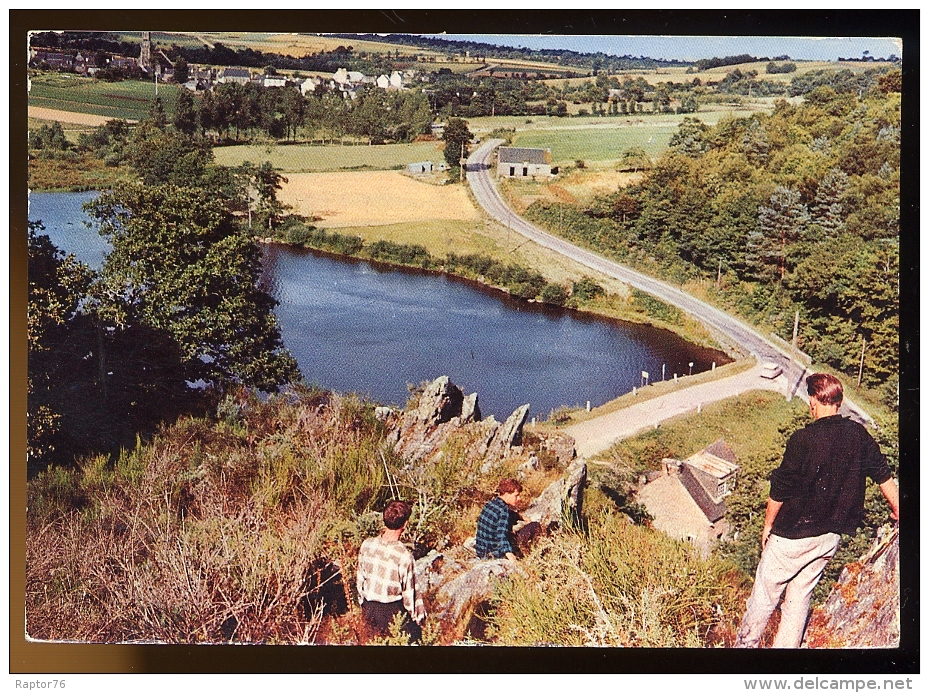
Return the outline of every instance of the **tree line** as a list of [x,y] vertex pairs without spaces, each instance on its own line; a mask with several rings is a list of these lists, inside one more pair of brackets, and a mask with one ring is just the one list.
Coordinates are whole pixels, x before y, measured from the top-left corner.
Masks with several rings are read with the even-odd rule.
[[316,136],[331,140],[348,136],[366,139],[371,143],[408,142],[431,131],[432,115],[427,97],[420,91],[390,91],[369,87],[360,90],[355,99],[346,99],[322,85],[315,94],[305,96],[294,88],[267,88],[252,84],[229,83],[216,85],[215,89],[197,96],[184,89],[179,92],[173,124],[180,131],[186,134],[214,132],[219,139],[241,141],[261,134],[274,139],[296,140],[300,132],[306,130]]

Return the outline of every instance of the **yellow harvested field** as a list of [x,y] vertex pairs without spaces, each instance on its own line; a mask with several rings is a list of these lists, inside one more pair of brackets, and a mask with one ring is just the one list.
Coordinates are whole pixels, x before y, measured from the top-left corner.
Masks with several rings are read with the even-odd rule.
[[287,175],[288,183],[283,185],[279,198],[283,203],[293,206],[297,213],[319,219],[316,223],[319,227],[373,226],[415,221],[440,220],[479,220],[481,216],[462,186],[440,186],[416,181],[396,171],[374,171],[369,172],[301,173]]
[[69,123],[96,127],[104,124],[111,118],[95,115],[72,112],[38,107],[32,106],[28,106],[28,117],[48,121],[55,121],[63,123]]

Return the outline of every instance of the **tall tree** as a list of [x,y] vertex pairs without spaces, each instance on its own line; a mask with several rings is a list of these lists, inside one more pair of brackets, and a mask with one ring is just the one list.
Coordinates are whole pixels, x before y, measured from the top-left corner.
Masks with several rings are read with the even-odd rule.
[[758,215],[758,228],[748,236],[748,254],[759,278],[774,279],[781,283],[792,264],[796,243],[804,238],[809,220],[809,214],[798,191],[779,186],[770,197],[768,204],[759,208]]
[[48,236],[40,233],[43,229],[41,222],[28,224],[28,296],[27,319],[28,347],[27,419],[28,425],[27,454],[31,461],[38,460],[52,452],[55,446],[54,440],[59,427],[60,414],[54,404],[55,371],[60,360],[55,352],[55,345],[68,337],[69,328],[91,280],[91,272],[71,255],[65,256],[52,243]]
[[163,130],[166,128],[168,123],[164,103],[160,96],[156,96],[150,104],[149,110],[145,120],[157,128]]
[[186,83],[189,79],[189,69],[187,61],[184,57],[179,57],[175,63],[174,70],[174,79],[176,83],[181,85]]
[[674,135],[670,139],[668,147],[673,151],[691,157],[698,157],[710,150],[710,144],[708,140],[709,127],[697,118],[687,116],[683,119]]
[[819,184],[812,212],[813,221],[820,227],[826,237],[832,237],[843,231],[845,227],[845,214],[843,198],[848,189],[848,175],[838,169],[831,169]]
[[469,129],[466,121],[458,118],[449,118],[444,130],[443,138],[446,142],[444,150],[445,159],[449,166],[456,168],[460,165],[460,159],[467,154],[466,148],[473,136]]
[[299,376],[295,361],[284,348],[273,311],[275,301],[257,287],[260,274],[260,249],[235,223],[223,200],[205,194],[204,190],[167,185],[155,186],[132,185],[104,193],[86,209],[100,224],[101,233],[113,246],[104,264],[97,293],[101,304],[99,312],[117,326],[139,323],[171,335],[181,350],[184,368],[180,376],[189,381],[225,382],[232,381],[271,390]]
[[189,90],[182,87],[179,91],[175,109],[175,116],[173,122],[175,129],[185,134],[190,135],[194,134],[197,126],[197,117],[194,97]]

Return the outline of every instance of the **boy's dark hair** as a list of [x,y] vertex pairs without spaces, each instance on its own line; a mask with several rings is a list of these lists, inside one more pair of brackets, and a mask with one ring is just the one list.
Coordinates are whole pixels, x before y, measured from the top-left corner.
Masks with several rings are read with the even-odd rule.
[[522,486],[520,482],[512,478],[505,478],[499,482],[498,489],[497,488],[498,495],[503,495],[511,493],[515,491],[522,491]]
[[835,376],[825,373],[816,373],[807,377],[806,381],[808,394],[824,405],[832,406],[841,405],[843,398],[843,387],[841,382]]
[[383,520],[386,527],[392,530],[400,529],[407,521],[411,515],[412,509],[410,504],[404,501],[393,501],[388,504],[383,513]]

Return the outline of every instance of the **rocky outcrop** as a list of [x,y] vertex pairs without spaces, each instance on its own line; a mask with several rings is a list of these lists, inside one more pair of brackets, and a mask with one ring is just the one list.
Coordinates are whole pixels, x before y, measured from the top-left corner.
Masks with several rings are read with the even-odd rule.
[[586,460],[579,458],[567,468],[563,477],[550,484],[530,505],[522,514],[527,521],[538,522],[542,527],[547,529],[559,526],[565,517],[579,517],[582,510],[583,496],[583,490],[586,483],[587,471]]
[[438,450],[450,436],[459,431],[468,431],[475,439],[473,454],[482,457],[487,465],[491,465],[505,457],[522,443],[522,431],[529,412],[529,404],[519,407],[502,425],[491,416],[484,420],[481,415],[477,392],[467,396],[446,376],[442,376],[430,383],[423,392],[415,409],[405,413],[386,411],[379,407],[375,415],[392,429],[387,441],[398,455],[410,462],[427,459]]
[[846,565],[824,604],[812,611],[802,648],[898,648],[900,643],[900,583],[899,560],[899,529],[886,525],[879,530],[877,538],[870,549],[859,561]]

